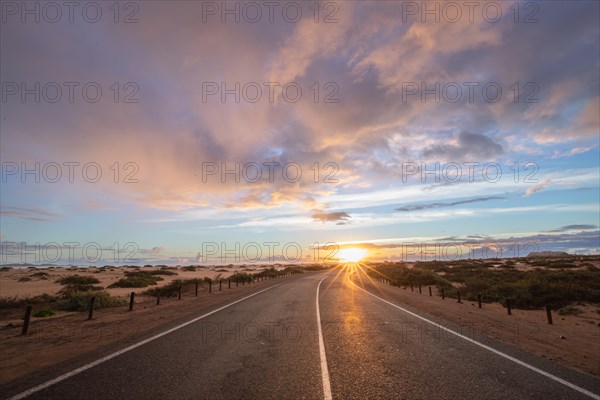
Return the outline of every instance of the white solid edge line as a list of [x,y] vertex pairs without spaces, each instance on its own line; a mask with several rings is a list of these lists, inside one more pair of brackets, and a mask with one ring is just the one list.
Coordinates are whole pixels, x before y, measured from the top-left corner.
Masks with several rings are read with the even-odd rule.
[[319,344],[320,359],[321,365],[322,383],[323,389],[323,398],[326,400],[331,400],[332,398],[331,387],[328,369],[323,337],[319,305],[319,292],[320,286],[323,280],[329,276],[324,276],[319,282],[316,293],[316,311],[318,332]]
[[431,324],[472,343],[518,364],[553,380],[592,398],[598,400],[600,400],[600,396],[586,389],[582,388],[563,379],[538,368],[518,359],[493,348],[470,338],[452,330],[430,320],[390,302],[358,286],[348,277],[349,282],[359,289],[372,296],[413,316]]
[[193,319],[163,332],[124,348],[120,350],[80,367],[41,384],[33,387],[6,400],[15,400],[22,399],[37,392],[69,378],[89,369],[101,364],[116,357],[173,332],[229,307],[280,285],[281,283],[277,284],[247,296],[214,310]]

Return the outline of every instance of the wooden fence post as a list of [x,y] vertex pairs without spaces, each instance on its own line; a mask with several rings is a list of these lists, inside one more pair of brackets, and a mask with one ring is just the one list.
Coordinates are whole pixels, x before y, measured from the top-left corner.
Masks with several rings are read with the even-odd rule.
[[21,335],[27,335],[29,329],[31,316],[32,310],[32,305],[27,305],[26,307],[22,329]]
[[133,309],[135,294],[135,292],[131,292],[130,295],[129,307],[129,311],[132,311]]
[[512,315],[511,307],[511,303],[510,299],[506,299],[507,313],[508,315]]
[[157,289],[156,296],[156,305],[159,305],[160,303],[160,298],[161,294],[160,289]]
[[90,320],[93,318],[93,314],[95,305],[96,297],[91,297],[90,299],[88,316],[88,320]]
[[551,307],[550,305],[546,305],[546,312],[548,324],[552,325],[553,323],[551,311]]

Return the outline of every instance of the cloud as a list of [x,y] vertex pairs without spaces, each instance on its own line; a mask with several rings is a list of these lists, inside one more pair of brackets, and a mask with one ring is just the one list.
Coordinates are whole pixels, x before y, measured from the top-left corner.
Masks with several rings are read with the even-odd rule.
[[446,144],[438,144],[427,147],[423,150],[423,155],[427,158],[441,160],[464,160],[470,157],[479,160],[483,159],[486,160],[490,159],[492,160],[504,153],[504,149],[501,145],[485,135],[465,132],[460,132],[457,136]]
[[567,151],[558,150],[558,149],[553,151],[551,158],[563,158],[585,153],[595,148],[594,146],[590,146],[586,147],[574,147],[570,149]]
[[[380,85],[392,91],[399,90],[403,82],[427,79],[433,81],[447,78],[457,65],[454,60],[461,60],[460,55],[480,49],[493,49],[502,43],[503,30],[496,26],[491,26],[482,20],[475,23],[461,23],[441,24],[432,22],[426,23],[412,23],[403,30],[398,27],[387,35],[379,38],[382,43],[369,51],[367,55],[356,63],[356,71],[363,74],[371,68],[376,70],[380,81]],[[400,12],[399,8],[377,8],[380,13],[388,13],[392,14]],[[402,21],[401,15],[397,15],[398,22]]]
[[528,188],[525,192],[525,193],[524,197],[528,197],[544,189],[554,182],[549,178],[548,178],[543,181],[532,187]]
[[[48,104],[23,104],[19,101],[3,103],[1,159],[40,162],[40,154],[47,154],[50,160],[99,162],[108,178],[94,185],[85,184],[37,186],[22,196],[40,195],[67,202],[104,192],[111,208],[122,209],[125,202],[146,209],[168,209],[174,215],[183,210],[296,207],[325,209],[326,196],[350,188],[371,186],[376,190],[395,181],[402,160],[422,158],[461,160],[467,158],[492,160],[540,142],[550,145],[572,140],[593,141],[598,130],[597,61],[597,14],[577,3],[568,8],[544,4],[544,21],[531,30],[529,25],[509,23],[512,14],[505,10],[502,22],[421,23],[419,17],[403,23],[401,2],[345,2],[333,24],[315,23],[310,12],[299,23],[223,24],[218,17],[198,25],[202,4],[191,2],[181,9],[159,1],[144,4],[144,20],[133,30],[95,23],[91,35],[86,24],[7,24],[2,40],[2,69],[5,82],[99,81],[105,93],[101,102],[92,105],[83,101]],[[262,182],[249,189],[247,185],[218,181],[202,182],[201,162],[226,160],[243,163],[247,161],[290,161],[306,164],[334,162],[340,166],[340,184]],[[472,82],[502,82],[505,95],[498,104],[461,102],[454,104],[403,100],[399,92],[406,81]],[[230,101],[202,101],[202,82],[226,82],[230,89],[236,83],[272,81],[296,81],[303,86],[303,98],[299,103]],[[541,91],[539,104],[513,103],[509,85],[535,78]],[[113,103],[108,87],[116,81],[123,83],[134,80],[139,86],[139,104]],[[121,168],[128,161],[139,165],[138,184],[114,184],[108,168],[118,160]],[[323,85],[332,81],[338,85],[337,105],[312,101],[316,81],[322,97],[330,92]],[[48,50],[62,55],[60,68]],[[596,148],[591,143],[580,143],[577,148]],[[38,215],[32,218],[50,219],[56,216]],[[36,63],[31,63],[31,54],[37,54]],[[101,210],[96,202],[87,205]]]
[[477,258],[496,257],[518,257],[526,255],[532,251],[548,250],[567,251],[573,251],[573,249],[588,249],[588,251],[597,251],[600,247],[600,230],[588,230],[574,233],[538,234],[525,234],[518,236],[498,236],[490,235],[480,239],[455,237],[438,239],[432,238],[413,238],[399,239],[389,243],[382,243],[386,240],[363,242],[357,242],[338,244],[340,249],[353,247],[368,249],[372,251],[388,251],[399,250],[403,256],[410,255],[420,257],[428,253],[432,256],[437,256],[437,259],[451,259],[452,254],[446,254],[446,250],[460,249],[463,258],[473,256]]
[[59,220],[62,215],[55,213],[39,208],[30,208],[16,207],[0,206],[0,215],[7,217],[21,218],[33,221],[42,222],[53,222]]
[[572,225],[567,225],[556,229],[545,231],[548,232],[563,232],[573,230],[581,230],[579,231],[588,230],[592,230],[597,229],[597,225],[581,224],[578,225],[576,224]]
[[505,199],[505,197],[493,196],[488,197],[482,197],[473,199],[458,201],[447,203],[434,203],[415,205],[411,205],[398,208],[394,209],[397,211],[409,212],[422,210],[429,209],[438,208],[451,207],[459,205],[483,202],[494,200],[500,200]]
[[[269,72],[269,79],[273,82],[291,82],[304,75],[309,67],[321,59],[335,53],[345,42],[345,35],[350,28],[349,24],[339,23],[326,24],[316,23],[310,19],[304,19],[297,24],[294,31],[283,43],[279,49]],[[344,5],[343,9],[338,18],[349,20],[352,16],[353,5],[349,3]]]
[[[557,111],[553,119],[556,120],[564,120],[563,123],[545,127],[538,132],[535,136],[535,141],[542,144],[559,143],[567,141],[576,141],[576,143],[585,143],[585,140],[596,139],[600,130],[600,97],[595,97],[584,102],[576,96],[581,96],[580,91],[575,93],[571,99],[572,106],[578,107],[579,111],[574,115],[566,111],[567,107],[566,96],[563,100],[561,111]],[[576,154],[581,151],[575,148],[567,155]],[[598,143],[597,141],[592,141],[596,148]]]
[[165,249],[164,247],[154,247],[150,249],[141,249],[138,251],[142,254],[158,255],[162,253],[164,253]]
[[351,218],[351,217],[348,213],[344,212],[333,212],[329,213],[321,213],[313,214],[312,217],[314,220],[324,222],[322,223],[328,222],[339,221],[343,223]]

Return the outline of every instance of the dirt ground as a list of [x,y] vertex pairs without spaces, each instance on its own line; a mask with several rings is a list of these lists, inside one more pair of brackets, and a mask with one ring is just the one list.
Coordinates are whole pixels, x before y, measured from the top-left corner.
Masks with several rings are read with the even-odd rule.
[[[202,286],[196,298],[193,285],[184,288],[181,301],[174,297],[163,298],[157,307],[155,297],[136,296],[134,310],[130,312],[127,306],[95,310],[93,320],[87,321],[87,312],[62,312],[48,318],[32,318],[28,336],[21,336],[22,320],[12,318],[0,320],[0,386],[35,372],[118,341],[125,341],[133,335],[158,327],[168,322],[197,313],[215,304],[233,300],[260,288],[264,288],[277,283],[284,277],[244,285],[232,283],[229,290],[227,281],[224,281],[220,292],[218,284],[213,285],[211,294],[206,286]],[[178,277],[186,277],[182,273]]]
[[[508,315],[506,309],[499,304],[483,304],[483,308],[479,310],[477,302],[464,300],[458,304],[456,299],[444,299],[436,295],[436,289],[432,288],[433,297],[429,297],[428,287],[422,287],[422,295],[416,287],[412,293],[409,288],[405,289],[388,285],[378,281],[372,281],[374,294],[382,294],[384,298],[392,299],[400,305],[405,304],[451,322],[463,334],[476,340],[483,335],[514,345],[526,351],[557,362],[571,368],[600,377],[600,315],[598,311],[600,307],[588,304],[576,305],[583,312],[579,315],[560,316],[556,311],[552,311],[553,325],[548,325],[545,309],[535,310],[512,310],[512,315]],[[424,328],[424,336],[430,327]]]

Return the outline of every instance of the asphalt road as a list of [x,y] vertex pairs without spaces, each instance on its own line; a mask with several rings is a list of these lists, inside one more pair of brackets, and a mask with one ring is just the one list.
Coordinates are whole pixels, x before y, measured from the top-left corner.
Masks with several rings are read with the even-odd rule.
[[[600,398],[600,380],[562,367],[509,346],[489,340],[474,342],[442,329],[447,323],[383,298],[372,285],[361,283],[356,274],[338,269],[324,273],[312,273],[293,278],[277,280],[267,289],[256,290],[250,298],[245,294],[235,304],[209,308],[210,315],[199,315],[186,325],[169,327],[172,331],[131,348],[131,343],[120,348],[121,354],[106,353],[107,359],[90,365],[90,360],[73,363],[73,374],[65,379],[63,370],[45,375],[44,380],[60,377],[58,381],[40,389],[40,378],[33,377],[27,386],[11,388],[4,397],[16,396],[33,387],[26,398],[37,399],[327,399],[330,393],[333,399],[578,399]],[[440,326],[434,325],[410,313],[414,312]]]

